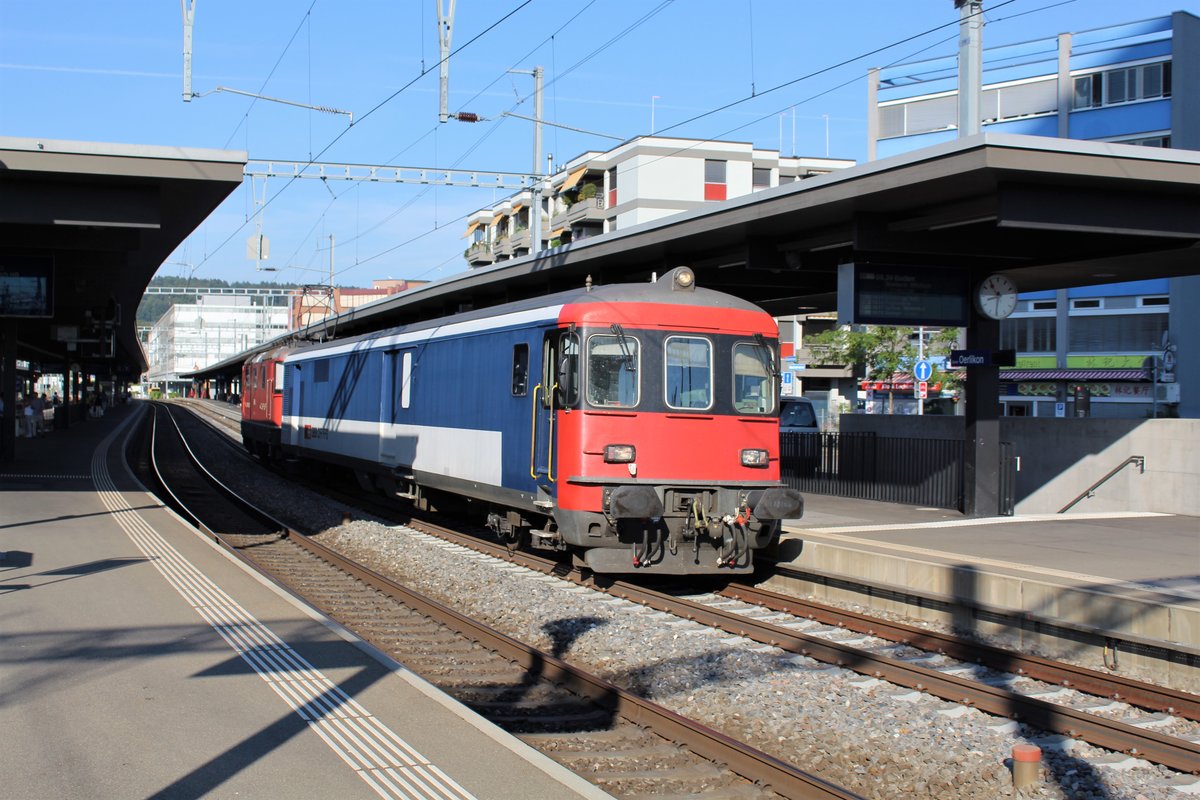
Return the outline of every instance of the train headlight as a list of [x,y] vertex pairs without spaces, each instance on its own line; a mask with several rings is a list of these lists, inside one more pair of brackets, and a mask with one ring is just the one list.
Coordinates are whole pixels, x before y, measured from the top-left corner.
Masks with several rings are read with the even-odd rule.
[[681,266],[673,270],[672,277],[673,290],[678,291],[694,291],[695,287],[695,274],[689,267]]
[[635,446],[622,444],[610,444],[605,447],[604,452],[604,461],[607,463],[631,463],[635,461],[636,457],[636,451]]
[[767,467],[769,463],[769,452],[764,449],[743,449],[741,452],[741,464],[746,467],[763,468]]

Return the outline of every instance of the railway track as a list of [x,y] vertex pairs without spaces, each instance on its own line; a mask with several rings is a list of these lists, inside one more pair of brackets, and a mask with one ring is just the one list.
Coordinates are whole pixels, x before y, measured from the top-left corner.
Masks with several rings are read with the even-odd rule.
[[[178,466],[184,450],[162,433],[154,437],[164,467],[155,480],[171,487],[169,494],[204,531],[300,596],[469,707],[612,794],[623,797],[664,796],[727,798],[855,798],[854,794],[692,720],[643,699],[551,653],[539,651],[373,571],[295,531],[285,530],[248,504],[228,500],[218,504],[198,482],[196,467]],[[193,510],[197,504],[220,509],[212,520],[207,513]],[[169,432],[181,433],[172,421]]]
[[[1076,739],[1188,773],[1200,772],[1200,725],[1188,724],[1200,721],[1200,696],[1046,659],[982,645],[966,639],[878,619],[762,590],[745,584],[730,584],[717,593],[690,596],[655,590],[632,582],[599,580],[574,568],[565,572],[560,562],[523,553],[514,553],[501,546],[424,521],[410,520],[407,524],[459,544],[683,618],[791,652],[1025,724],[1050,733]],[[1182,728],[1181,736],[1160,732],[1161,728],[1173,724]]]
[[410,519],[406,524],[424,527],[439,536],[543,572],[556,574],[686,619],[698,620],[721,630],[861,672],[871,681],[878,679],[1015,720],[1070,740],[1078,739],[1184,772],[1200,772],[1200,733],[1194,723],[1200,716],[1196,696],[947,636],[761,591],[750,586],[730,585],[717,595],[681,597],[621,581],[597,583],[576,571],[567,574],[561,564],[521,553],[509,553],[497,545]]

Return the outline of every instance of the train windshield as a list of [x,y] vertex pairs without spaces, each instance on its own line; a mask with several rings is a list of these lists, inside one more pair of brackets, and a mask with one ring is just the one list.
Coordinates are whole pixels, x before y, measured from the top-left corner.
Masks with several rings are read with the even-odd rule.
[[735,344],[733,352],[733,393],[735,409],[740,413],[754,414],[759,413],[764,414],[773,412],[775,407],[775,394],[772,377],[772,353],[765,343],[755,343],[743,342]]
[[683,409],[706,409],[712,406],[712,379],[713,367],[711,342],[705,338],[682,336],[667,337],[665,345],[665,378],[666,400],[668,407]]
[[633,407],[638,404],[640,351],[638,339],[626,335],[618,329],[617,335],[597,334],[589,336],[587,350],[587,400],[590,405],[601,407]]

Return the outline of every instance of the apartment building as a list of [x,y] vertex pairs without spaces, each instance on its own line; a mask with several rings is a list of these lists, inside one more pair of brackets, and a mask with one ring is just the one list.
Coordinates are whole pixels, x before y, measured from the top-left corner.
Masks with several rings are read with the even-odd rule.
[[[1086,410],[1089,416],[1135,418],[1153,415],[1200,416],[1200,276],[1105,285],[1098,274],[1097,285],[1058,291],[1022,294],[1016,312],[1001,324],[1002,345],[1017,349],[1017,366],[1002,373],[1001,403],[1008,415],[1073,416]],[[1200,18],[1181,10],[1171,15],[991,47],[984,38],[981,130],[1078,139],[1126,145],[1200,150]],[[957,137],[957,57],[952,55],[870,71],[868,83],[868,151],[871,159],[900,154]]]
[[605,152],[590,151],[573,158],[554,172],[540,198],[542,213],[542,240],[537,248],[531,240],[532,192],[524,191],[469,215],[464,256],[472,267],[481,267],[686,211],[708,202],[725,200],[853,165],[853,160],[783,156],[777,151],[759,149],[745,142],[720,142],[642,135]]

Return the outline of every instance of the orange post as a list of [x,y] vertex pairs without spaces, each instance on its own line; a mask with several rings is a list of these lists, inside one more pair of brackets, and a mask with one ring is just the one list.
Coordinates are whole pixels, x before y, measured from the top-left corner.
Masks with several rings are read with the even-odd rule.
[[1029,744],[1015,744],[1012,749],[1012,764],[1014,788],[1019,790],[1030,786],[1040,780],[1041,762],[1041,749],[1035,745]]

